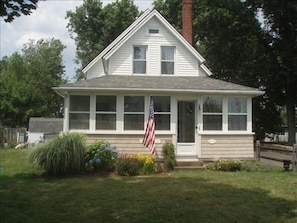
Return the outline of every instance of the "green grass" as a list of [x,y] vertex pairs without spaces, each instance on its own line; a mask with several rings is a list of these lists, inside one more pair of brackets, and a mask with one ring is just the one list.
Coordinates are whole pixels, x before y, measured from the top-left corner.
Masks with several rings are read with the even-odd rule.
[[297,172],[283,172],[281,168],[267,172],[223,172],[201,171],[174,171],[168,174],[140,177],[110,177],[78,175],[67,177],[43,177],[41,171],[35,169],[27,163],[28,149],[21,150],[5,149],[0,149],[0,165],[2,169],[0,176],[0,219],[2,223],[25,222],[57,223],[62,222],[80,223],[97,222],[205,222],[267,222],[271,223],[292,222],[297,222]]

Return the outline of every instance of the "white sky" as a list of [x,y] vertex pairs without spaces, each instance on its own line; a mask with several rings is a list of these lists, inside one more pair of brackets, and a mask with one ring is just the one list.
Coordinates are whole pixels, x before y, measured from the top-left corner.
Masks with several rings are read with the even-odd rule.
[[[16,51],[20,53],[24,43],[28,43],[31,38],[36,41],[42,38],[55,38],[60,40],[67,47],[63,52],[63,59],[67,77],[71,80],[75,74],[75,68],[78,66],[74,63],[75,55],[75,45],[74,40],[71,39],[67,28],[66,27],[68,22],[65,18],[66,16],[66,12],[70,10],[74,12],[77,6],[83,5],[83,0],[49,0],[45,1],[39,1],[37,10],[33,10],[32,14],[28,16],[23,15],[14,19],[12,23],[5,23],[3,18],[0,17],[0,60],[4,56],[9,56]],[[139,7],[139,10],[151,9],[153,0],[134,0],[134,4]],[[105,5],[112,2],[112,0],[100,0]]]

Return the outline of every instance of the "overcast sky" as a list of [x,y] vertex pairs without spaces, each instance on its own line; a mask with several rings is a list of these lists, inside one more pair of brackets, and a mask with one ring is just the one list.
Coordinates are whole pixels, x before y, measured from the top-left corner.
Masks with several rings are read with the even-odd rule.
[[[38,8],[29,16],[22,16],[15,18],[13,22],[9,23],[4,22],[3,18],[1,18],[0,29],[1,33],[0,38],[0,59],[4,56],[9,56],[16,51],[20,53],[24,43],[28,43],[31,38],[36,41],[42,38],[55,38],[61,40],[63,44],[68,47],[63,52],[64,65],[66,66],[66,74],[69,79],[73,78],[75,74],[75,69],[77,65],[74,63],[75,55],[75,43],[70,37],[69,33],[66,27],[68,22],[65,18],[66,16],[66,12],[70,10],[75,11],[76,7],[83,4],[83,0],[48,0],[38,2]],[[134,0],[134,4],[138,6],[140,10],[151,9],[153,0]],[[112,2],[112,0],[100,0],[105,5]]]

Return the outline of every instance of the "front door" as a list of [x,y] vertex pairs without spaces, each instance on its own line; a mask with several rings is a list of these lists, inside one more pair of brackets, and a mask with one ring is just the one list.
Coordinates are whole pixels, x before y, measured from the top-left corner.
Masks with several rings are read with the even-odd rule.
[[177,136],[177,156],[192,156],[197,155],[196,138],[196,121],[195,117],[196,117],[195,105],[196,105],[195,101],[178,101],[178,105]]

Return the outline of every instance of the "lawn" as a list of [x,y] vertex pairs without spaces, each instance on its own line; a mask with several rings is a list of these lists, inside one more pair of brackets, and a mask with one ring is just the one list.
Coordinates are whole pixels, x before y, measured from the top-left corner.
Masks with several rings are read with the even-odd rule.
[[278,222],[297,222],[297,172],[286,172],[277,168],[268,172],[224,172],[202,171],[174,171],[166,174],[132,177],[120,177],[116,176],[108,177],[93,175],[79,175],[64,177],[43,177],[40,170],[36,170],[27,163],[27,156],[28,150],[0,149],[0,164],[1,168],[0,179],[0,211],[2,223],[24,222],[53,223],[67,222],[71,223],[106,222],[226,222]]

